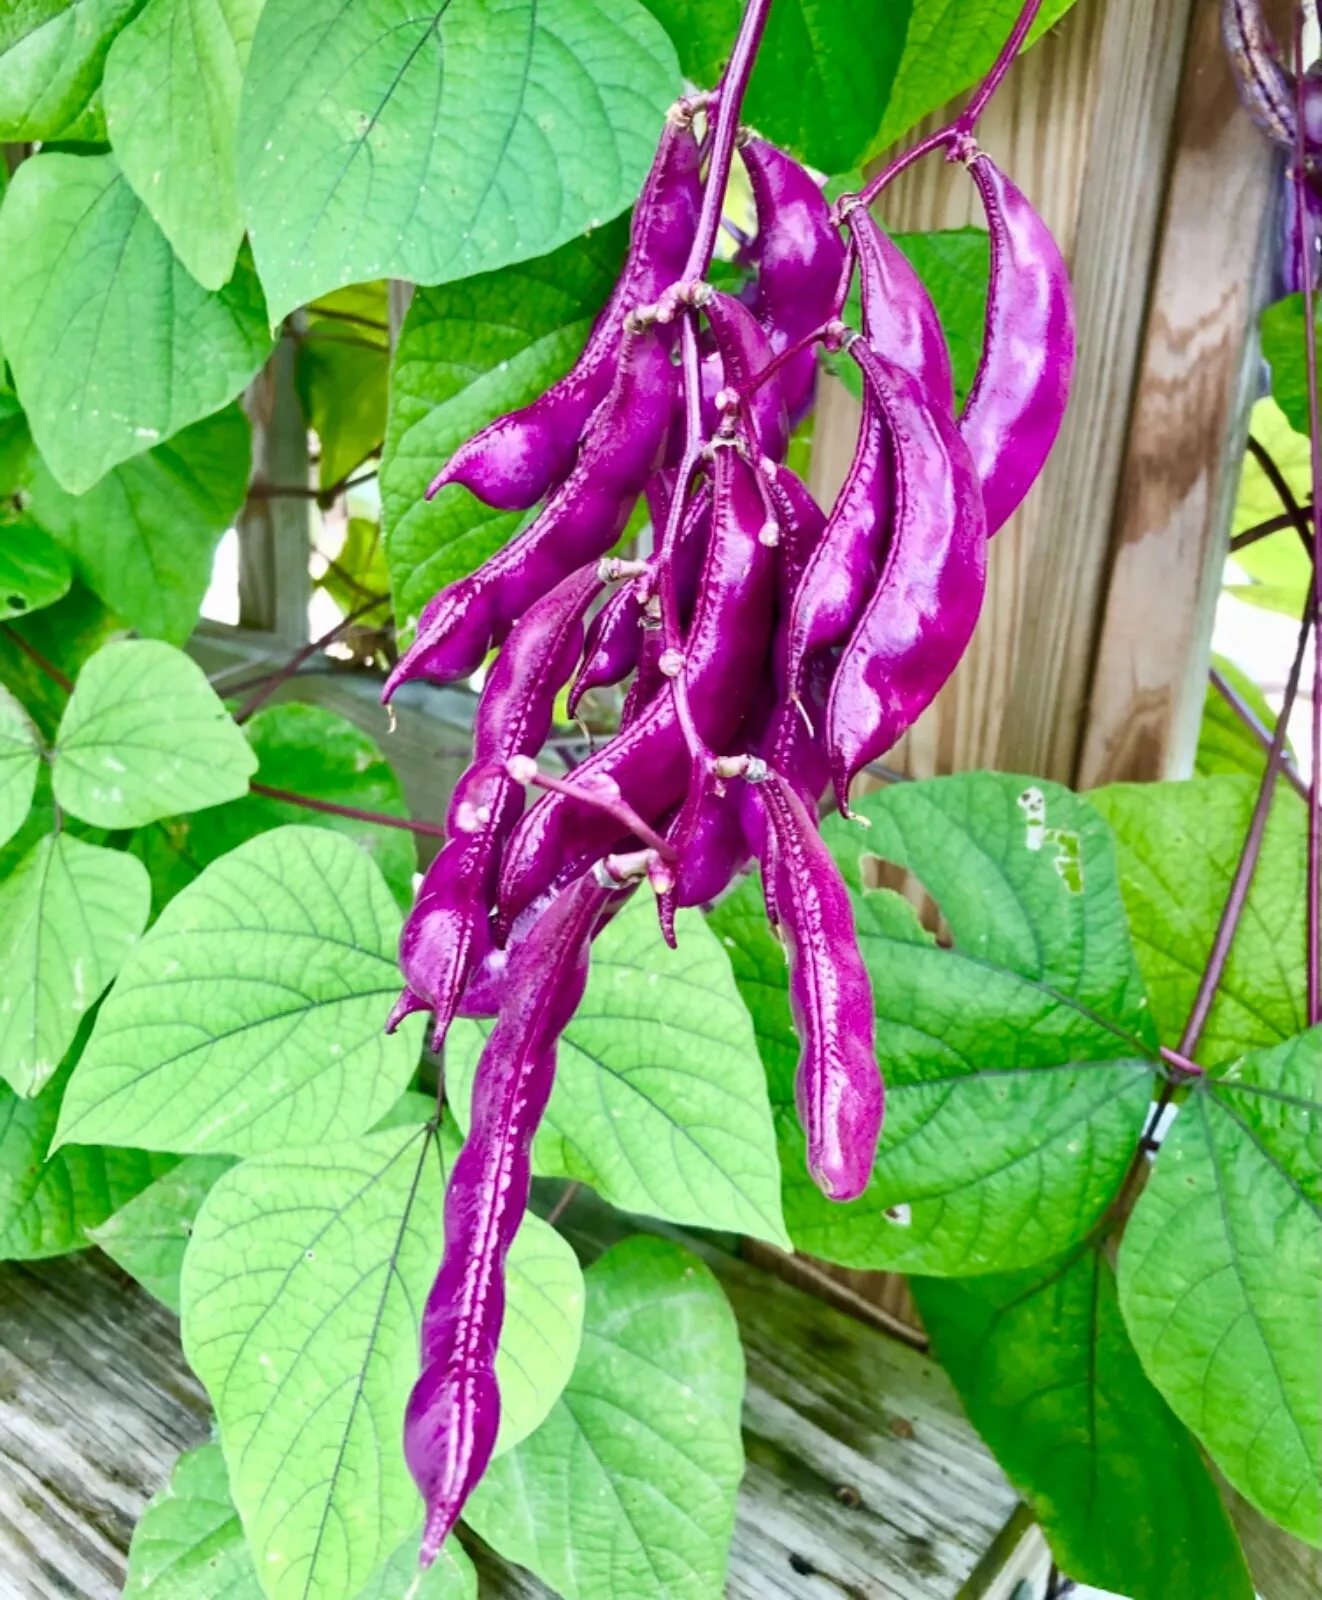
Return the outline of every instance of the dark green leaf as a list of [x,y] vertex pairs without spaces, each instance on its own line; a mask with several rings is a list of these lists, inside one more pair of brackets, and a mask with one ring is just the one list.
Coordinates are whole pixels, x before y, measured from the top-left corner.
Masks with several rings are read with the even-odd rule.
[[494,1463],[468,1507],[467,1519],[502,1555],[534,1571],[568,1600],[616,1600],[625,1595],[690,1600],[722,1594],[743,1455],[739,1424],[744,1384],[743,1355],[733,1314],[716,1279],[697,1258],[667,1241],[636,1236],[607,1251],[586,1273],[587,1301],[582,1348],[569,1384],[542,1426],[511,1454]]
[[11,521],[0,521],[0,621],[22,616],[53,604],[67,593],[73,581],[72,568],[67,554],[30,517],[18,517]]
[[[1058,1254],[1092,1227],[1114,1196],[1129,1165],[1149,1105],[1153,1028],[1124,920],[1108,828],[1087,802],[1056,786],[990,772],[895,786],[859,800],[870,831],[834,819],[823,830],[851,882],[860,943],[875,991],[878,1057],[887,1082],[887,1117],[872,1182],[862,1198],[842,1206],[822,1198],[807,1175],[791,1084],[797,1054],[779,949],[751,906],[752,886],[718,909],[713,922],[731,949],[738,983],[754,1015],[777,1113],[787,1222],[797,1247],[848,1266],[957,1275],[1021,1266]],[[898,894],[862,892],[859,856],[873,854],[913,872],[942,910],[954,948],[937,946]]]
[[1263,354],[1270,367],[1272,396],[1295,432],[1307,437],[1310,431],[1303,294],[1295,294],[1278,301],[1263,311],[1261,319],[1261,337]]
[[541,255],[626,209],[642,184],[667,106],[681,87],[673,48],[638,0],[514,0],[494,15],[482,0],[452,0],[418,9],[401,0],[347,7],[335,0],[267,0],[245,82],[239,132],[239,164],[256,256],[274,320],[309,298],[348,282],[394,276],[435,285]]
[[233,400],[262,364],[271,348],[260,287],[246,257],[221,293],[208,293],[187,273],[111,156],[42,155],[21,165],[0,210],[0,263],[6,286],[0,301],[0,336],[37,445],[56,480],[74,494],[92,487],[116,464],[142,453]]
[[258,760],[195,661],[171,646],[155,640],[116,641],[104,647],[83,668],[60,724],[55,744],[53,778],[55,797],[60,806],[83,820],[105,828],[137,827],[177,811],[195,811],[243,795]]
[[52,739],[68,699],[68,692],[18,643],[19,639],[51,666],[70,678],[76,677],[83,664],[117,631],[117,621],[102,603],[76,580],[69,593],[61,600],[22,619],[13,619],[0,628],[0,680],[19,698],[44,737]]
[[139,633],[182,645],[194,629],[210,579],[216,546],[244,501],[250,467],[250,429],[242,410],[234,405],[189,427],[169,441],[113,470],[89,491],[76,497],[63,490],[38,460],[30,476],[31,514],[74,558],[83,581]]
[[196,1155],[187,1157],[89,1232],[94,1243],[157,1298],[178,1314],[180,1307],[179,1281],[185,1252],[200,1206],[217,1180],[235,1163],[233,1157]]
[[232,275],[244,226],[237,195],[236,135],[241,79],[263,0],[151,0],[117,38],[106,61],[103,97],[110,135],[123,171],[188,272],[206,289],[221,290]]
[[1120,1292],[1125,1320],[1148,1374],[1240,1493],[1288,1531],[1316,1545],[1322,1542],[1322,1298],[1322,1030],[1316,1028],[1272,1050],[1244,1055],[1221,1076],[1197,1081],[1162,1146],[1152,1175],[1130,1221],[1120,1255]]
[[88,106],[100,82],[106,54],[118,30],[140,7],[143,0],[16,0],[0,11],[0,139],[15,141],[47,140],[65,132]]
[[[1215,777],[1188,782],[1113,786],[1091,794],[1114,830],[1126,911],[1163,1044],[1176,1046],[1188,1018],[1235,872],[1253,808],[1257,785],[1247,778]],[[1282,787],[1274,803],[1243,915],[1196,1055],[1208,1067],[1228,1063],[1250,1049],[1268,1046],[1295,1035],[1306,1026],[1305,983],[1306,813],[1300,798]]]
[[381,476],[387,555],[394,586],[397,626],[411,629],[427,599],[442,585],[467,573],[506,541],[519,525],[519,515],[494,512],[457,484],[446,487],[432,503],[423,500],[426,487],[455,448],[495,416],[530,402],[570,367],[610,292],[625,249],[626,228],[618,223],[577,240],[551,256],[452,286],[415,294],[402,331],[392,373],[392,407]]
[[169,905],[135,950],[102,1012],[66,1099],[59,1137],[139,1143],[152,1148],[242,1155],[352,1136],[375,1123],[402,1092],[416,1064],[420,1030],[408,1024],[388,1038],[382,1025],[399,985],[395,960],[400,914],[374,865],[344,837],[324,829],[297,827],[261,834],[213,864]]

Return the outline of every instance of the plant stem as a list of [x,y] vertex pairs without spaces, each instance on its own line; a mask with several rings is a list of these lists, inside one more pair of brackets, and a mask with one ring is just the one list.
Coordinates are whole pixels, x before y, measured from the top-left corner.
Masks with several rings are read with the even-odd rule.
[[[1303,42],[1304,14],[1301,6],[1296,17],[1294,49],[1296,84],[1296,146],[1293,178],[1300,217],[1300,263],[1303,291],[1308,390],[1311,467],[1314,492],[1312,619],[1316,625],[1322,617],[1322,565],[1316,560],[1322,523],[1317,507],[1317,485],[1322,482],[1322,419],[1320,415],[1314,302],[1312,221],[1306,195],[1306,170]],[[1307,1019],[1310,1027],[1322,1019],[1322,894],[1322,760],[1322,650],[1317,649],[1315,636],[1312,712],[1313,753],[1308,812],[1307,951]]]
[[1314,508],[1311,500],[1299,508],[1298,516],[1287,511],[1254,525],[1231,537],[1229,548],[1232,554],[1257,542],[1273,533],[1294,527],[1300,531],[1301,535],[1308,534],[1308,544],[1311,548],[1311,536],[1308,532],[1308,520],[1313,514]]
[[[1254,736],[1265,750],[1271,750],[1273,736],[1251,708],[1239,695],[1225,677],[1214,666],[1209,673],[1210,682],[1239,719]],[[1292,762],[1282,754],[1281,772],[1302,798],[1308,799],[1308,788]]]
[[[1313,548],[1313,537],[1310,515],[1317,515],[1312,501],[1306,509],[1300,504],[1270,452],[1257,440],[1250,435],[1247,448],[1259,465],[1285,508],[1284,526],[1294,526],[1311,559]],[[1231,542],[1232,551],[1252,541],[1244,534]],[[1255,534],[1257,530],[1249,529],[1247,534]],[[1267,524],[1262,524],[1263,531],[1267,531]]]
[[27,656],[45,676],[67,693],[72,693],[74,685],[71,679],[60,669],[48,660],[15,629],[6,622],[3,627],[5,633],[23,654]]
[[261,796],[315,811],[373,824],[395,828],[444,840],[448,834],[443,826],[322,800],[273,787],[255,781],[250,783],[250,791]]
[[250,718],[281,685],[294,675],[305,662],[332,643],[356,621],[385,602],[390,597],[378,595],[345,616],[331,629],[296,652],[282,667],[260,682],[251,695],[235,714],[235,721],[241,724]]

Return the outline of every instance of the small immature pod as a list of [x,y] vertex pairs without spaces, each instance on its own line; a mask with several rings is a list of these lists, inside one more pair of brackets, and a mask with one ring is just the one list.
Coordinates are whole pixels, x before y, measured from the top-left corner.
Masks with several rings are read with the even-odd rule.
[[827,521],[826,516],[802,480],[788,467],[779,464],[773,474],[764,474],[781,532],[778,578],[778,596],[783,612],[787,612],[790,600],[807,565],[823,536]]
[[[820,188],[808,172],[783,151],[755,136],[742,143],[741,153],[753,193],[759,230],[750,252],[758,267],[756,314],[769,333],[774,352],[778,354],[836,315],[836,295],[845,262],[845,251]],[[797,423],[811,404],[815,387],[816,355],[810,348],[787,364],[780,377],[791,424]]]
[[[710,288],[700,302],[715,340],[720,382],[714,399],[719,402],[721,391],[747,391],[756,376],[769,365],[775,354],[767,334],[753,312],[734,297]],[[750,443],[760,455],[779,461],[787,448],[789,432],[785,401],[779,376],[773,376],[751,392],[749,408],[754,436]],[[704,389],[708,380],[708,366],[704,364]]]
[[763,865],[769,911],[785,943],[790,961],[789,995],[801,1046],[795,1086],[797,1110],[807,1138],[808,1171],[828,1199],[847,1202],[863,1194],[870,1179],[884,1112],[884,1091],[874,1046],[874,1008],[870,982],[858,946],[848,893],[835,863],[794,786],[773,770],[754,791],[766,818]]
[[1043,468],[1064,417],[1075,357],[1075,328],[1068,272],[1054,237],[1022,193],[986,155],[978,152],[968,165],[986,211],[991,237],[991,271],[982,358],[959,425],[973,458],[981,485],[989,535],[995,533],[1019,505]]
[[570,472],[588,419],[610,389],[615,357],[625,317],[633,306],[650,303],[683,274],[701,207],[700,154],[688,114],[682,112],[667,119],[657,154],[634,212],[629,253],[610,301],[597,319],[584,350],[570,372],[528,407],[494,420],[455,452],[426,492],[429,499],[448,483],[461,483],[486,503],[504,510],[529,509]]
[[557,1041],[581,1000],[587,977],[589,940],[611,894],[584,878],[552,902],[509,965],[507,1001],[481,1055],[475,1075],[468,1135],[452,1173],[446,1195],[444,1257],[422,1315],[421,1374],[408,1401],[404,1429],[404,1455],[427,1505],[420,1563],[430,1566],[488,1464],[499,1431],[500,1399],[495,1374],[495,1359],[505,1312],[504,1264],[527,1205],[531,1178],[530,1147],[552,1089]]
[[929,394],[931,404],[950,413],[954,410],[954,386],[949,349],[930,295],[909,261],[865,207],[859,205],[849,213],[848,224],[858,252],[864,334],[875,351],[917,379]]
[[595,689],[619,683],[637,666],[642,645],[642,613],[637,591],[633,582],[621,585],[609,598],[593,620],[586,637],[583,662],[574,679],[568,699],[567,709],[571,717],[576,716],[583,697]]
[[889,749],[931,701],[961,657],[976,624],[985,587],[986,523],[974,463],[952,418],[929,406],[917,381],[889,365],[860,338],[850,348],[886,417],[895,455],[895,517],[882,571],[864,612],[837,665],[827,708],[827,737],[837,801],[847,815],[849,782],[860,768]]
[[672,413],[677,373],[656,330],[626,328],[621,341],[614,385],[595,414],[577,464],[533,523],[476,571],[441,591],[424,609],[414,643],[387,678],[382,698],[387,701],[401,683],[417,677],[441,683],[472,674],[515,620],[568,573],[607,554],[619,536],[663,448]]

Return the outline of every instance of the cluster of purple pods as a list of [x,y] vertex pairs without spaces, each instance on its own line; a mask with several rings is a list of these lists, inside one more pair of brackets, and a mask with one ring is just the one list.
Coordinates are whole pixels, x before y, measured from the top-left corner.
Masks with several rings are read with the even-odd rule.
[[[447,461],[430,492],[457,484],[499,509],[544,508],[502,551],[433,598],[388,684],[468,678],[498,645],[477,704],[472,764],[452,794],[445,845],[429,869],[401,940],[406,988],[391,1018],[430,1011],[437,1047],[455,1014],[497,1017],[476,1070],[469,1132],[446,1193],[444,1260],[423,1314],[421,1375],[408,1406],[404,1449],[428,1508],[422,1560],[432,1560],[490,1459],[500,1418],[494,1363],[504,1310],[503,1263],[529,1198],[531,1140],[552,1089],[556,1044],[585,990],[590,943],[635,887],[648,881],[672,942],[675,908],[712,902],[753,859],[760,862],[768,912],[786,947],[801,1050],[796,1093],[812,1178],[835,1200],[860,1196],[869,1179],[884,1111],[870,992],[842,879],[818,831],[818,806],[830,788],[844,811],[853,776],[891,747],[938,692],[968,644],[983,596],[988,538],[1015,509],[1040,471],[1062,421],[1075,343],[1067,273],[1054,240],[1027,200],[963,130],[945,146],[975,182],[990,226],[991,272],[982,363],[958,414],[947,347],[929,293],[859,195],[829,206],[810,173],[756,134],[740,134],[758,227],[743,256],[756,273],[747,291],[732,296],[704,281],[726,172],[705,174],[699,99],[672,108],[635,214],[624,270],[575,367],[531,406],[493,421]],[[791,425],[812,405],[818,342],[849,353],[862,374],[864,401],[855,457],[835,504],[825,513],[784,461]],[[537,766],[558,698],[630,680],[617,733],[565,776]],[[641,561],[611,556],[641,493],[652,510],[653,551]],[[839,320],[854,274],[861,280],[862,331]]]

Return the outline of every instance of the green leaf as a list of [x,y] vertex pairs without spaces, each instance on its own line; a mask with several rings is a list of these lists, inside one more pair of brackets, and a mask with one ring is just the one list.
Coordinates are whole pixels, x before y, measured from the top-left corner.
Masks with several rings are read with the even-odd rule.
[[[54,604],[21,619],[16,618],[0,629],[0,680],[18,697],[44,738],[53,739],[68,698],[68,691],[38,664],[25,645],[72,680],[85,662],[117,631],[117,619],[76,579],[69,593]],[[44,767],[47,783],[50,768]]]
[[1262,314],[1260,324],[1263,355],[1270,368],[1272,396],[1291,429],[1306,439],[1310,433],[1304,307],[1303,294],[1293,294],[1272,304]]
[[[1197,776],[1244,775],[1259,779],[1265,766],[1266,752],[1263,744],[1244,722],[1215,684],[1210,682],[1206,693],[1195,762]],[[1227,658],[1213,654],[1212,665],[1227,682],[1269,735],[1274,732],[1277,718],[1258,685]],[[1293,755],[1287,738],[1286,753]]]
[[650,163],[664,111],[681,86],[673,48],[638,0],[507,0],[494,12],[487,0],[449,0],[418,9],[401,0],[349,7],[334,0],[267,0],[244,85],[239,134],[239,166],[253,244],[273,320],[329,289],[355,281],[396,276],[435,285],[542,255],[627,208]]
[[115,1212],[104,1223],[90,1231],[92,1241],[159,1300],[178,1313],[180,1307],[179,1284],[185,1250],[200,1206],[215,1182],[235,1163],[231,1156],[189,1156]]
[[570,368],[611,290],[623,256],[627,233],[622,223],[599,230],[543,259],[437,290],[416,292],[408,311],[393,364],[391,413],[380,477],[387,553],[395,593],[397,625],[409,629],[435,590],[470,571],[505,542],[519,525],[519,515],[492,511],[459,485],[447,486],[431,503],[422,499],[428,483],[459,444],[497,415],[529,403]]
[[722,1593],[743,1460],[740,1419],[744,1382],[743,1354],[733,1315],[715,1278],[697,1258],[667,1241],[636,1236],[608,1250],[586,1273],[587,1306],[580,1357],[564,1393],[543,1425],[515,1451],[493,1464],[469,1505],[465,1518],[500,1554],[532,1570],[568,1600],[613,1600],[624,1595],[660,1600],[707,1600]]
[[1120,1297],[1126,1324],[1148,1374],[1240,1493],[1286,1530],[1318,1546],[1322,1541],[1322,1306],[1317,1287],[1322,1280],[1322,1030],[1315,1028],[1273,1050],[1245,1055],[1218,1078],[1197,1079],[1157,1157],[1155,1169],[1131,1218],[1120,1254]]
[[[1312,494],[1311,448],[1306,425],[1303,433],[1295,432],[1275,398],[1267,396],[1254,403],[1250,419],[1250,434],[1269,454],[1300,504],[1306,506]],[[1285,510],[1280,495],[1253,453],[1246,450],[1243,461],[1231,529],[1232,534],[1237,534],[1279,515]],[[1239,563],[1256,547],[1249,547],[1233,557]],[[1289,536],[1302,551],[1302,545],[1293,529]]]
[[[212,1442],[179,1456],[168,1487],[148,1504],[133,1534],[123,1600],[262,1600],[263,1591],[232,1500],[221,1445]],[[450,1539],[414,1592],[413,1600],[477,1600],[476,1575],[462,1547]],[[417,1573],[417,1539],[407,1540],[372,1577],[354,1600],[399,1600]]]
[[6,844],[22,825],[32,805],[40,763],[40,743],[23,707],[7,690],[0,688],[0,845]]
[[[1126,911],[1163,1044],[1177,1045],[1192,1006],[1239,859],[1255,801],[1257,784],[1246,778],[1212,777],[1188,782],[1111,786],[1090,796],[1114,830]],[[1305,1002],[1306,813],[1301,800],[1281,787],[1274,802],[1246,905],[1196,1055],[1203,1066],[1224,1065],[1250,1049],[1273,1045],[1300,1032],[1307,1024]]]
[[[325,813],[251,793],[236,801],[189,816],[170,818],[138,833],[131,847],[151,871],[159,905],[186,886],[204,868],[251,837],[283,825],[321,826],[346,835],[374,860],[399,904],[406,909],[412,904],[417,857],[412,835],[404,830]],[[400,785],[377,745],[356,726],[332,711],[298,703],[287,703],[260,710],[243,728],[258,762],[254,782],[310,798],[406,818],[409,812]]]
[[140,6],[143,0],[12,0],[0,14],[0,139],[11,141],[47,140],[66,131],[87,107],[100,84],[105,57],[117,32]]
[[[780,1207],[774,1131],[752,1029],[723,952],[696,912],[679,914],[677,951],[665,946],[651,899],[639,895],[595,942],[585,998],[559,1043],[555,1086],[532,1152],[536,1173],[588,1182],[614,1206],[675,1221],[748,1234],[777,1243],[787,1242]],[[447,1092],[464,1126],[478,1057],[492,1023],[456,1021],[446,1044]]]
[[132,1149],[70,1146],[51,1154],[49,1150],[72,1060],[77,1054],[76,1042],[64,1067],[38,1095],[27,1100],[0,1083],[0,1260],[47,1258],[87,1247],[92,1230],[170,1167],[174,1159]]
[[[306,327],[298,332],[295,379],[303,409],[321,444],[319,481],[323,489],[341,482],[383,443],[386,427],[390,357],[385,284],[360,287],[354,298],[365,308],[355,312],[363,321],[317,315],[317,306],[310,308]],[[332,296],[328,308],[338,309]],[[369,296],[364,290],[380,291]]]
[[145,927],[151,890],[143,866],[125,854],[88,844],[63,832],[41,839],[0,887],[0,1073],[20,1095],[35,1095],[52,1076],[73,1040],[80,1020],[116,975]]
[[73,576],[68,555],[29,517],[20,517],[10,521],[0,522],[0,621],[20,617],[55,603],[70,589]]
[[344,542],[318,583],[346,615],[359,609],[374,595],[386,596],[381,603],[363,614],[360,620],[364,627],[385,627],[391,613],[389,600],[390,584],[380,521],[352,515],[348,517]]
[[[830,173],[844,171],[876,147],[876,137],[904,52],[911,11],[921,7],[922,0],[780,0],[772,7],[744,107],[744,121],[809,164]],[[674,39],[685,74],[704,87],[716,87],[744,8],[740,0],[643,0]]]
[[264,362],[271,346],[260,287],[249,261],[242,257],[230,283],[218,294],[208,293],[186,272],[112,157],[53,153],[26,160],[15,175],[0,214],[0,263],[7,291],[0,299],[0,336],[36,442],[54,477],[72,494],[86,491],[120,462],[142,453],[234,399]]
[[[807,1176],[791,1080],[798,1051],[789,1016],[784,965],[766,924],[752,913],[746,889],[738,924],[720,907],[714,925],[731,942],[738,981],[757,1022],[781,1143],[786,1218],[796,1247],[847,1266],[955,1275],[1010,1269],[1060,1253],[1097,1221],[1123,1181],[1149,1106],[1154,1032],[1123,913],[1108,830],[1088,802],[1055,785],[994,773],[898,785],[860,799],[858,810],[873,824],[867,833],[836,819],[822,830],[850,880],[860,945],[875,991],[878,1055],[887,1083],[887,1116],[872,1181],[861,1199],[842,1206],[824,1199]],[[862,892],[862,855],[877,855],[916,874],[945,917],[954,948],[941,948],[921,929],[910,906],[893,892]]]
[[237,192],[236,130],[243,73],[263,0],[151,0],[117,38],[106,61],[103,96],[108,129],[122,170],[185,268],[206,290],[221,290],[232,275],[244,227]]
[[192,425],[164,444],[117,467],[86,493],[75,497],[62,489],[39,461],[33,470],[30,485],[31,514],[74,558],[83,581],[139,633],[182,645],[193,631],[210,579],[216,546],[244,502],[250,469],[250,428],[237,404]]
[[[26,474],[32,447],[25,416],[16,395],[3,382],[4,369],[0,365],[0,495],[10,495]],[[3,350],[0,350],[0,362],[3,362]]]
[[169,904],[136,949],[105,1007],[69,1090],[59,1139],[96,1139],[188,1153],[210,1151],[243,1155],[349,1137],[371,1126],[401,1094],[417,1061],[420,1030],[407,1026],[389,1038],[381,1030],[399,984],[395,963],[400,914],[373,864],[347,840],[327,830],[297,827],[262,834],[216,862]]
[[58,731],[54,760],[54,790],[57,803],[78,817],[106,828],[136,827],[174,812],[196,810],[244,795],[257,761],[241,732],[195,662],[173,647],[158,641],[142,640],[109,643],[88,662],[78,679]]
[[[973,8],[963,0],[914,0],[904,52],[880,129],[864,154],[875,155],[907,133],[923,117],[980,80],[993,63],[1022,9],[1021,0],[982,0]],[[1044,0],[1039,17],[1029,34],[1030,45],[1068,11],[1074,0]]]
[[[246,1161],[219,1181],[203,1206],[184,1262],[183,1335],[186,1353],[215,1403],[234,1494],[270,1600],[353,1594],[419,1522],[420,1504],[400,1450],[405,1402],[417,1375],[419,1315],[437,1266],[444,1172],[454,1150],[417,1125]],[[568,1376],[577,1350],[583,1291],[572,1253],[539,1219],[528,1217],[515,1240],[508,1264],[509,1302],[497,1373],[516,1437],[536,1426]],[[532,1381],[519,1387],[512,1374],[521,1367]],[[535,1393],[536,1412],[516,1414]]]
[[1069,1257],[1026,1272],[955,1281],[917,1280],[912,1285],[935,1352],[954,1381],[971,1419],[1012,1481],[1030,1503],[1061,1568],[1077,1581],[1142,1600],[1253,1600],[1253,1586],[1225,1510],[1196,1445],[1145,1376],[1121,1321],[1113,1270],[1096,1242]]

